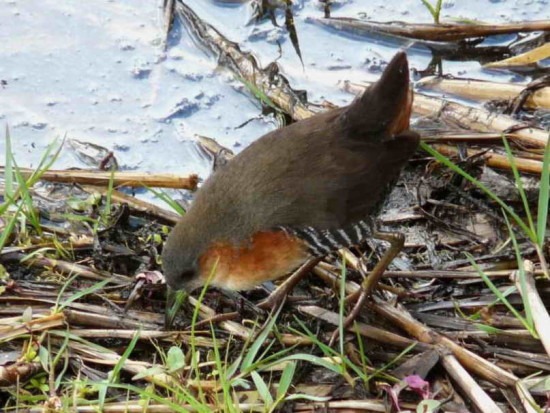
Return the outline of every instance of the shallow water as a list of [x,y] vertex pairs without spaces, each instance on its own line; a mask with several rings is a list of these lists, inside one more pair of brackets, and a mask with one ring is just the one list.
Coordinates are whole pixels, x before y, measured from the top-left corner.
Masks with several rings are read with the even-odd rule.
[[[260,105],[231,74],[218,68],[216,60],[197,47],[184,28],[176,24],[166,52],[161,45],[164,31],[161,2],[139,0],[117,1],[0,0],[0,79],[6,83],[0,87],[0,118],[10,129],[17,161],[20,166],[35,166],[48,145],[56,137],[66,137],[96,143],[114,151],[121,169],[154,172],[197,173],[204,179],[210,172],[210,163],[196,149],[194,134],[206,135],[237,152],[258,137],[278,126],[274,117],[262,115]],[[252,51],[264,66],[277,59],[293,88],[307,90],[309,101],[317,103],[327,100],[339,105],[349,102],[354,97],[339,90],[337,83],[342,80],[375,80],[380,74],[379,63],[387,61],[400,48],[398,44],[340,34],[311,23],[310,17],[323,17],[322,5],[316,1],[295,1],[294,16],[304,63],[303,67],[284,29],[283,16],[278,16],[280,27],[274,27],[269,18],[256,25],[246,25],[251,13],[249,4],[236,5],[200,0],[186,0],[196,13],[246,50]],[[443,17],[461,17],[491,22],[550,19],[549,0],[468,0],[454,1],[447,1],[442,12]],[[365,15],[376,21],[402,20],[412,22],[431,22],[431,17],[419,0],[392,2],[385,0],[346,0],[335,3],[331,16],[359,17]],[[476,61],[444,61],[443,72],[457,76],[527,83],[531,79],[524,75],[483,71]],[[431,59],[431,52],[422,46],[409,49],[410,66],[418,70],[424,70]],[[55,168],[86,167],[67,147],[56,163]],[[495,44],[510,42],[510,35],[490,40]],[[6,139],[1,131],[0,150],[4,154]]]

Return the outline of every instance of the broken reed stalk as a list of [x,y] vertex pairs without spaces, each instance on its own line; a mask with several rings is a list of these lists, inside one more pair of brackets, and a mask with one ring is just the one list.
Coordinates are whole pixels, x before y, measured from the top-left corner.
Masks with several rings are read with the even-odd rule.
[[[104,349],[99,349],[86,344],[71,340],[68,345],[71,352],[77,353],[85,361],[108,366],[115,366],[120,360],[122,356],[111,350]],[[121,369],[134,375],[141,374],[145,374],[154,367],[158,367],[156,371],[165,371],[161,365],[139,361],[132,360],[128,358],[122,363]],[[168,374],[155,372],[154,374],[146,375],[141,379],[165,387],[167,386],[172,387],[177,384],[174,378]]]
[[447,372],[459,386],[462,390],[479,410],[481,413],[501,413],[502,411],[497,405],[481,387],[477,382],[462,366],[455,356],[448,354],[442,356],[440,360],[443,366]]
[[[191,342],[190,331],[170,331],[123,329],[79,329],[70,330],[72,335],[84,338],[113,339],[124,339],[131,340],[139,331],[139,340],[147,341],[154,340],[162,340],[172,342],[182,342],[188,344]],[[206,337],[195,335],[194,342],[197,347],[214,347],[214,342]],[[217,347],[222,348],[226,346],[227,342],[225,339],[217,338],[215,344]]]
[[[452,279],[465,280],[472,279],[481,280],[478,271],[460,270],[420,270],[418,271],[385,271],[383,278],[412,278],[431,279],[435,278],[440,279]],[[326,271],[334,273],[339,271],[339,268],[322,260],[313,270],[314,273],[320,276]],[[342,257],[346,256],[346,261],[353,268],[359,271],[361,270],[361,265],[356,257],[348,250],[340,250],[339,253]],[[489,270],[484,273],[490,278],[509,278],[512,274],[514,270]],[[535,270],[533,274],[537,276],[544,275],[543,270]],[[346,290],[347,294],[356,290]],[[370,275],[367,270],[364,275]],[[358,261],[354,264],[352,264],[354,260]]]
[[[522,85],[510,83],[500,83],[487,81],[468,79],[446,79],[435,77],[426,77],[417,82],[416,85],[421,88],[444,93],[449,93],[464,98],[477,101],[502,100],[512,100],[518,97],[525,89],[526,85]],[[524,106],[531,108],[550,108],[550,87],[547,86],[532,92],[525,101]]]
[[106,329],[113,328],[140,329],[138,328],[147,329],[159,328],[157,325],[130,319],[124,314],[116,315],[112,313],[104,315],[85,311],[70,309],[65,309],[64,312],[66,318],[71,325],[99,327]]
[[[17,362],[13,364],[0,365],[0,388],[16,386],[21,383],[23,383],[37,374],[43,372],[42,364],[38,362],[34,362],[30,363],[26,362]],[[41,409],[42,413],[44,410],[42,407]]]
[[[113,190],[111,193],[111,202],[121,204],[126,204],[133,215],[150,217],[157,220],[161,223],[174,225],[181,219],[181,215],[171,211],[162,208],[143,200],[125,194],[119,191]],[[85,185],[83,189],[90,193],[98,192],[103,195],[107,195],[109,189],[102,187]]]
[[[509,157],[506,155],[491,153],[485,150],[479,150],[466,148],[466,153],[468,157],[476,156],[478,155],[482,156],[488,166],[503,169],[511,169],[511,165]],[[541,174],[543,170],[543,162],[531,159],[515,157],[514,160],[516,166],[519,171],[536,174]],[[459,155],[459,150],[457,147],[444,144],[432,144],[432,147],[445,156],[455,156]]]
[[32,258],[28,259],[27,255],[22,253],[8,253],[10,254],[0,255],[2,261],[25,261],[22,263],[38,268],[49,269],[52,271],[58,271],[64,274],[71,275],[77,275],[80,277],[100,281],[108,279],[112,283],[121,285],[130,284],[134,278],[118,274],[112,274],[101,271],[94,270],[88,267],[78,264],[49,258],[39,255],[34,255]]
[[[427,96],[420,93],[415,93],[414,97],[412,110],[415,114],[423,116],[434,116],[447,123],[455,125],[464,128],[484,132],[496,131],[502,133],[513,130],[514,139],[520,141],[527,146],[532,146],[543,148],[548,140],[548,132],[541,129],[532,127],[519,123],[510,116],[495,114],[483,109],[470,107],[457,103],[434,97]],[[355,94],[360,93],[372,83],[365,82],[357,83],[347,81],[341,86],[344,90]]]
[[500,368],[474,353],[446,337],[441,335],[413,318],[407,310],[395,308],[385,303],[375,303],[370,301],[367,306],[386,319],[395,325],[399,326],[421,342],[428,344],[441,346],[445,348],[453,354],[468,370],[498,386],[513,386],[518,379],[512,374]]
[[547,354],[550,356],[550,316],[545,305],[540,296],[536,287],[533,273],[534,267],[533,263],[525,259],[524,264],[525,290],[523,287],[520,277],[519,272],[515,271],[510,278],[514,282],[524,301],[529,302],[531,308],[534,325],[541,342]]
[[60,327],[64,324],[66,320],[64,315],[60,312],[55,314],[49,315],[28,321],[24,321],[20,318],[19,322],[15,321],[10,325],[0,326],[0,342],[12,340],[23,335],[27,335],[38,332]]
[[414,24],[396,21],[390,22],[381,22],[360,20],[352,18],[341,17],[337,18],[313,19],[318,23],[348,31],[358,34],[368,34],[374,32],[415,39],[430,41],[443,41],[448,42],[467,39],[477,37],[481,37],[504,34],[512,34],[520,32],[524,32],[543,31],[550,30],[550,20],[546,20],[501,24],[455,24],[451,23],[429,24]]
[[499,61],[489,63],[483,66],[484,68],[499,69],[504,69],[524,67],[536,67],[538,62],[547,58],[550,57],[550,41],[538,47],[521,54]]
[[[195,190],[198,183],[198,176],[194,174],[188,175],[181,175],[166,173],[122,172],[115,172],[113,175],[113,186],[122,186],[141,187],[145,185],[151,187],[160,187]],[[73,170],[49,170],[41,175],[41,179],[54,182],[75,183],[91,185],[108,186],[111,178],[111,172],[103,171]],[[29,168],[19,168],[23,177],[28,178],[35,171]],[[0,167],[0,173],[4,173],[4,167]]]
[[[355,324],[348,327],[347,330],[351,332],[355,332],[369,339],[404,350],[412,345],[416,345],[411,351],[418,352],[428,351],[432,346],[424,344],[368,324],[357,322]],[[334,326],[338,326],[340,318],[339,314],[317,306],[298,306],[298,311],[309,316],[319,319]]]

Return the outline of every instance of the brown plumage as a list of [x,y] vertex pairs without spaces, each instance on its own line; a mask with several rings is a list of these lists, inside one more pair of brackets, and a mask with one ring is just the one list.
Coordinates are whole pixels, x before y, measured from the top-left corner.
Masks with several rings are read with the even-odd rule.
[[265,281],[281,277],[310,257],[323,255],[335,249],[356,244],[369,235],[365,220],[376,214],[387,192],[418,145],[419,135],[408,130],[412,100],[406,55],[401,52],[393,58],[379,81],[348,106],[323,113],[267,134],[256,141],[208,179],[199,191],[190,209],[170,234],[163,250],[163,266],[168,285],[175,289],[192,290],[203,285],[215,266],[212,285],[233,289],[246,289]]

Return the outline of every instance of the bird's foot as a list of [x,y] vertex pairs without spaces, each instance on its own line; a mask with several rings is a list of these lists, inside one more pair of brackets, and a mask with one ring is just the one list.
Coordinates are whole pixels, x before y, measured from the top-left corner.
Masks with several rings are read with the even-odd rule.
[[351,303],[355,302],[353,309],[343,322],[343,327],[335,330],[331,336],[328,346],[332,346],[339,337],[340,331],[344,331],[351,325],[358,315],[367,298],[378,285],[380,279],[392,261],[402,249],[404,244],[404,235],[396,232],[389,232],[377,231],[372,236],[373,238],[383,240],[390,243],[390,247],[385,253],[366,279],[363,282],[361,288],[354,293],[350,294],[346,299],[346,303]]

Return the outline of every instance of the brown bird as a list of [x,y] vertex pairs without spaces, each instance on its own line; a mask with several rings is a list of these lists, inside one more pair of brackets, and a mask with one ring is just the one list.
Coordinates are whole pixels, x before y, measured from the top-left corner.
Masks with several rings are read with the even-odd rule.
[[207,180],[198,192],[190,209],[173,230],[165,243],[162,257],[164,273],[169,287],[190,292],[205,284],[212,273],[210,285],[231,290],[246,290],[264,282],[277,279],[287,274],[309,259],[321,257],[341,248],[357,244],[368,237],[386,239],[398,246],[385,260],[386,267],[402,245],[402,238],[375,231],[371,218],[375,216],[401,170],[415,151],[419,142],[419,135],[408,130],[412,101],[406,53],[400,52],[392,60],[379,80],[348,106],[316,115],[265,135],[253,143]]

